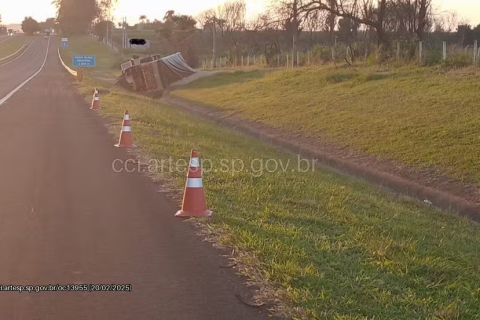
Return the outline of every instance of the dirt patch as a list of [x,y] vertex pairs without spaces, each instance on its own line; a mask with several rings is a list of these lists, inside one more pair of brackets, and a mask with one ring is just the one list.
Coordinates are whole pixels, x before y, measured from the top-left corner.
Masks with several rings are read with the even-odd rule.
[[204,105],[166,94],[163,99],[167,103],[183,108],[196,114],[210,119],[253,136],[261,140],[272,143],[292,152],[319,159],[322,165],[340,173],[349,175],[366,180],[374,184],[386,187],[396,192],[417,198],[428,204],[432,204],[444,209],[456,211],[480,222],[480,189],[478,185],[472,185],[453,179],[434,170],[427,169],[421,170],[402,165],[396,162],[360,153],[315,139],[309,139],[283,130],[270,127],[261,123],[246,120],[238,118],[238,112],[234,113],[222,110],[213,109]]

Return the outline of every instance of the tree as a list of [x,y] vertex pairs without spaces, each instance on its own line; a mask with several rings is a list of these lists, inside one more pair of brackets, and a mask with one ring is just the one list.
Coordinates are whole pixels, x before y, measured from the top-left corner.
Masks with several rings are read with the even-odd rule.
[[310,32],[310,45],[312,45],[314,40],[313,37],[314,33],[319,31],[322,30],[329,30],[328,23],[327,24],[329,16],[325,11],[316,11],[311,14],[306,16],[305,21],[305,25],[306,29]]
[[191,16],[185,15],[175,15],[173,11],[168,11],[164,18],[161,28],[156,30],[157,34],[161,37],[167,40],[174,45],[179,43],[183,41],[192,35],[196,30],[195,26],[197,23]]
[[388,32],[395,33],[398,37],[406,39],[413,39],[417,41],[422,41],[424,37],[424,33],[434,24],[433,17],[429,12],[431,8],[431,0],[392,0],[387,3],[385,24],[385,28]]
[[175,15],[174,11],[170,10],[164,15],[164,20],[159,29],[156,30],[157,36],[161,39],[167,41],[175,51],[181,52],[187,63],[192,66],[197,65],[196,57],[193,48],[187,40],[197,31],[196,27],[197,21],[190,16],[186,15]]
[[209,22],[213,22],[212,18],[216,18],[216,23],[221,32],[222,37],[226,39],[230,46],[233,47],[235,51],[238,51],[239,44],[246,26],[246,4],[244,0],[231,0],[219,5],[216,10],[212,10],[214,16],[210,16],[208,20]]
[[146,21],[147,17],[146,15],[141,15],[139,18],[139,20],[143,23],[141,24],[145,24],[145,19]]
[[303,0],[283,0],[279,1],[274,1],[272,4],[272,10],[279,21],[283,21],[284,28],[287,34],[292,40],[292,60],[293,66],[298,66],[297,55],[297,44],[298,38],[303,28],[302,26],[307,15],[307,13],[311,13],[315,10],[307,11],[302,9],[305,5]]
[[[97,22],[93,27],[93,34],[99,36],[99,40],[101,41],[106,37],[107,31],[107,25],[110,30],[114,28],[115,26],[115,24],[111,21],[104,20],[104,21]],[[121,26],[122,24],[120,21],[119,25]]]
[[66,35],[84,34],[87,33],[94,21],[101,18],[106,9],[101,7],[102,2],[104,6],[106,2],[102,1],[99,3],[95,0],[54,0],[54,3],[57,7],[57,20],[59,24],[59,28],[62,33]]
[[0,34],[6,34],[7,32],[7,28],[6,26],[1,24],[2,22],[2,18],[0,13]]
[[54,28],[55,27],[56,19],[54,18],[49,18],[45,20],[47,21],[41,22],[39,23],[40,27],[41,30],[48,29],[50,30]]
[[97,22],[105,20],[110,20],[111,12],[111,11],[114,6],[118,1],[119,0],[101,0],[97,1],[97,14],[96,18]]
[[333,0],[325,3],[323,0],[311,0],[311,1],[302,6],[300,10],[308,13],[319,10],[328,12],[336,17],[348,18],[357,23],[374,28],[376,30],[378,47],[383,45],[388,47],[388,43],[385,31],[385,21],[387,5],[387,0]]
[[349,44],[356,39],[359,26],[358,25],[355,21],[349,18],[341,18],[338,22],[338,35],[341,40]]
[[26,18],[22,21],[21,26],[22,29],[25,34],[31,35],[39,31],[40,31],[40,26],[38,22],[34,19],[31,17],[24,17]]
[[472,44],[474,40],[473,38],[475,37],[474,32],[471,26],[467,24],[461,24],[463,25],[458,25],[457,32],[457,39],[459,43],[461,46],[468,45]]
[[[336,17],[335,13],[331,11],[327,11],[328,13],[328,29],[330,36],[330,45],[333,47],[335,43],[335,31],[336,21]],[[334,9],[337,7],[337,3],[336,0],[328,0],[330,8]]]

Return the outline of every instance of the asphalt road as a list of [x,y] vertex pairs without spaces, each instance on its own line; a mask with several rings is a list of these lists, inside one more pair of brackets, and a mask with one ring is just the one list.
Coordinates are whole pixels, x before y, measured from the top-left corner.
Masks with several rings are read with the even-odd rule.
[[0,35],[0,43],[6,40],[7,38],[8,40],[8,36],[2,35]]
[[[115,141],[108,133],[99,115],[92,111],[76,91],[70,75],[61,66],[57,54],[58,40],[50,43],[40,37],[20,59],[0,67],[0,285],[95,284],[131,284],[132,292],[0,292],[0,319],[163,319],[167,320],[184,319],[267,319],[265,314],[240,302],[235,296],[242,288],[232,270],[218,267],[224,263],[213,248],[196,236],[189,225],[174,217],[178,207],[166,200],[149,179],[139,173],[116,173],[111,169],[114,159],[128,160],[129,156],[125,150],[112,147]],[[43,69],[6,101],[4,97],[26,80],[39,71],[45,61]]]

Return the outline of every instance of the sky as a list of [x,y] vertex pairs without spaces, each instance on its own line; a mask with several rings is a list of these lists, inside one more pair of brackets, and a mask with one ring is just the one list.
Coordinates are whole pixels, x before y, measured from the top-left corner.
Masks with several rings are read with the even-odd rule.
[[[147,0],[118,0],[114,13],[117,22],[121,17],[126,16],[129,24],[132,25],[138,22],[139,15],[146,15],[152,22],[155,18],[161,20],[165,12],[169,10],[173,10],[178,13],[191,15],[195,16],[197,13],[216,6],[225,0],[179,0],[175,1]],[[50,17],[55,17],[56,13],[56,8],[51,4],[52,0],[0,0],[0,13],[4,24],[20,23],[25,16],[31,16],[38,21],[43,21]],[[433,0],[437,9],[444,11],[456,11],[461,18],[465,18],[470,24],[475,25],[480,24],[480,0]],[[252,16],[261,13],[270,0],[246,0],[247,4],[247,15]]]

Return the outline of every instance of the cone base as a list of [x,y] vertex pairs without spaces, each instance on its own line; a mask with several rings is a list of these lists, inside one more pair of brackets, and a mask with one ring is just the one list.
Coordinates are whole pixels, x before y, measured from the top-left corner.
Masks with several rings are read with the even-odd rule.
[[114,146],[120,148],[133,148],[137,147],[137,146],[133,144],[133,145],[116,144],[115,144]]
[[179,210],[175,215],[177,217],[209,217],[211,216],[213,212],[208,210],[203,212],[188,212],[183,210]]

